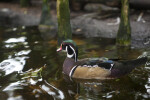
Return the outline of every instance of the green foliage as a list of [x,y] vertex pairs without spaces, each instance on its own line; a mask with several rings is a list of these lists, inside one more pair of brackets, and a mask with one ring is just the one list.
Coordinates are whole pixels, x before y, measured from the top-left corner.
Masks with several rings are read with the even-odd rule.
[[30,5],[30,0],[20,0],[20,3],[21,7],[26,7]]
[[114,80],[117,82],[121,80],[119,79]]
[[40,68],[35,70],[30,70],[26,72],[19,74],[20,79],[27,79],[32,78],[36,78],[40,79],[42,76],[42,74],[41,74],[43,70],[45,67],[46,66],[44,66]]

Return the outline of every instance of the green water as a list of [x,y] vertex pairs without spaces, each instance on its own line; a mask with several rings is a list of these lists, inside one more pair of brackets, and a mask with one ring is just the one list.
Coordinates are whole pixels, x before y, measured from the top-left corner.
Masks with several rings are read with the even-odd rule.
[[[57,43],[55,38],[48,40],[38,29],[38,27],[26,27],[22,26],[24,27],[4,28],[6,27],[0,28],[0,100],[57,100],[61,99],[68,100],[75,100],[73,99],[82,100],[103,100],[107,99],[116,100],[143,100],[150,99],[150,65],[144,65],[135,69],[132,73],[118,79],[106,80],[71,80],[65,76],[64,76],[62,72],[62,68],[63,62],[66,56],[66,53],[57,53],[56,51],[57,47]],[[73,36],[73,38],[77,43],[79,50],[79,59],[90,57],[99,57],[103,56],[111,58],[122,59],[134,59],[138,57],[144,53],[150,51],[147,49],[124,49],[115,47],[115,40],[111,39],[93,38],[85,38],[81,36]],[[43,68],[41,73],[35,73],[41,68]]]

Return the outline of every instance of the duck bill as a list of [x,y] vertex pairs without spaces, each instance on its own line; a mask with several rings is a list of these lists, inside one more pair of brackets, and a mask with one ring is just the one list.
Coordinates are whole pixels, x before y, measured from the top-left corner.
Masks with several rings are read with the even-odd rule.
[[58,52],[62,51],[62,45],[61,47],[57,49],[57,53]]

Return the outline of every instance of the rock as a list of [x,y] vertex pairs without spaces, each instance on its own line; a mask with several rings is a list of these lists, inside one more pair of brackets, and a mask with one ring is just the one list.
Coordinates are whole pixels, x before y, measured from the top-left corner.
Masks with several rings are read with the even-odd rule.
[[11,9],[4,8],[2,9],[0,9],[0,26],[31,26],[38,25],[40,20],[37,16],[37,19],[36,16],[33,16],[22,13],[15,12],[10,10]]
[[91,12],[100,10],[101,5],[99,4],[89,3],[85,5],[84,10],[88,12]]
[[96,3],[89,3],[85,5],[84,10],[88,12],[92,12],[99,11],[97,12],[104,11],[111,11],[120,10],[118,8],[112,7],[107,6],[102,4]]
[[[117,33],[119,26],[119,21],[120,12],[119,12],[115,10],[111,11],[103,11],[106,13],[90,13],[82,15],[78,13],[76,13],[78,16],[71,19],[73,34],[81,34],[85,36],[86,37],[97,37],[112,38],[116,38]],[[131,11],[130,19],[132,34],[132,46],[135,47],[139,48],[149,47],[150,45],[150,27],[149,29],[150,23],[150,13],[149,11],[141,12],[143,13],[136,11]],[[28,14],[20,12],[13,11],[7,8],[3,8],[1,9],[0,10],[0,26],[7,26],[11,27],[20,26],[32,26],[39,25],[40,18],[41,17],[33,14]],[[50,30],[50,32],[46,29],[42,27],[39,28],[42,32],[49,33],[53,32],[56,33],[57,29],[57,24],[54,25],[55,28],[51,27]],[[54,15],[51,17],[55,24],[56,23],[56,16]],[[50,34],[49,34],[45,36],[48,37],[49,37]],[[141,15],[141,17],[138,16]],[[57,34],[53,35],[55,36]]]
[[[76,18],[72,20],[72,26],[74,31],[75,31],[80,28],[83,31],[78,32],[74,32],[77,34],[84,33],[83,35],[86,37],[102,37],[111,38],[115,38],[116,36],[116,34],[118,29],[118,25],[108,25],[110,19],[101,20],[95,19],[92,17],[97,16],[96,13],[91,13],[93,14],[87,14],[82,16],[76,17]],[[111,19],[114,20],[116,19]]]
[[150,0],[129,0],[130,6],[131,8],[138,9],[150,9]]
[[150,27],[149,29],[150,23],[148,22],[143,23],[142,21],[140,22],[135,21],[131,21],[131,26],[132,32],[131,36],[132,34],[132,45],[137,48],[140,48],[138,47],[142,48],[146,47],[150,47]]
[[[88,14],[77,17],[73,19],[72,20],[72,27],[75,35],[76,34],[81,34],[85,36],[86,37],[97,37],[112,38],[116,38],[117,32],[119,27],[119,23],[117,22],[118,16],[109,18],[101,19],[95,19],[94,17],[99,15],[95,13],[90,13],[92,14]],[[130,16],[131,29],[132,39],[132,46],[135,47],[141,48],[148,47],[150,46],[150,38],[147,37],[150,37],[150,27],[149,29],[150,23],[150,17],[149,19],[150,14],[149,12],[145,12],[147,13],[143,15],[143,20],[145,21],[137,21],[138,15],[134,15],[136,14]],[[76,31],[79,30],[80,28],[80,31]]]

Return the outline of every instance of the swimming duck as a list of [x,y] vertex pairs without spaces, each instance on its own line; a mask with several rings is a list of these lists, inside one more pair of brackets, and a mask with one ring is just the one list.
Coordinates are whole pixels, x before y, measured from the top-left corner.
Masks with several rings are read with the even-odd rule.
[[111,60],[107,58],[103,57],[99,58],[87,58],[79,60],[78,59],[78,49],[76,43],[72,40],[66,40],[62,42],[60,48],[57,49],[58,52],[63,50],[67,52],[67,56],[63,64],[63,73],[67,75],[72,78],[89,79],[108,79],[117,78],[129,73],[130,72],[136,67],[141,66],[139,65],[145,64],[148,59],[147,57],[144,57],[133,60],[127,61],[121,61]]

